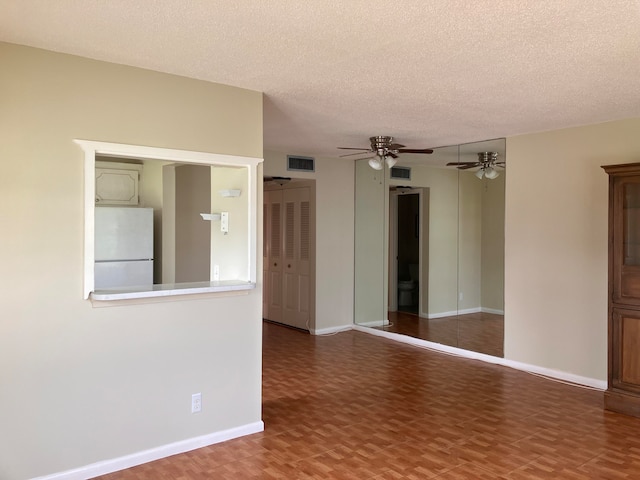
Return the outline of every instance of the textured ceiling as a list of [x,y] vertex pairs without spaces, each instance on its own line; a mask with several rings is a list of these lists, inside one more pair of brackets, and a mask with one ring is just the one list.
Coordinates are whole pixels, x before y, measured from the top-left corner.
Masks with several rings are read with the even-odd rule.
[[0,40],[227,84],[265,92],[264,148],[293,154],[339,156],[338,146],[368,146],[368,136],[393,135],[397,141],[413,148],[435,147],[640,116],[640,0],[629,0],[268,0],[0,0]]

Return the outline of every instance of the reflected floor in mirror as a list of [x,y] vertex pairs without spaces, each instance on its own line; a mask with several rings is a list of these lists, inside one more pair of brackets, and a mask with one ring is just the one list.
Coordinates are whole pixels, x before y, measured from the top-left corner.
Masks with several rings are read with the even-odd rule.
[[486,480],[640,478],[640,419],[602,410],[603,392],[556,382],[501,366],[435,352],[357,331],[349,331],[327,336],[314,336],[281,326],[264,324],[262,416],[266,431],[167,458],[99,478],[106,480],[180,480],[203,479],[226,480],[262,479],[349,480],[451,479]]
[[504,316],[490,313],[476,313],[431,319],[422,318],[414,314],[403,312],[388,312],[390,325],[375,328],[380,330],[407,335],[419,339],[498,357],[504,357]]

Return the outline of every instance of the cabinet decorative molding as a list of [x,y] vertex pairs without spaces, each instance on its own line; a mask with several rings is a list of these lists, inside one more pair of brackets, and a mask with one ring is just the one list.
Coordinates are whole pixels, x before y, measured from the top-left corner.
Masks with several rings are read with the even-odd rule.
[[608,388],[605,394],[605,409],[640,417],[640,163],[612,165],[602,167],[609,176],[609,254],[608,321]]
[[95,175],[95,201],[97,206],[138,206],[140,203],[139,192],[139,187],[142,165],[110,162],[96,162]]

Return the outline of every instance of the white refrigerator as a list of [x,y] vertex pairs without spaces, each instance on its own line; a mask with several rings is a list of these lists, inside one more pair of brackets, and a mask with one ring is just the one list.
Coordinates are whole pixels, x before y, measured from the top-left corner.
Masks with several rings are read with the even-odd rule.
[[95,207],[95,256],[94,289],[100,289],[139,286],[149,286],[153,284],[153,208],[101,207]]

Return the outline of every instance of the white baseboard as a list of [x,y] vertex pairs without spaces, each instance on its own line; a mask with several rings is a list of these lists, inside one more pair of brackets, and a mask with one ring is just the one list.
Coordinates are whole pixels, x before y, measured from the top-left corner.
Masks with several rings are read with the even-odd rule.
[[495,309],[480,307],[474,307],[472,308],[443,312],[428,314],[423,312],[421,315],[423,318],[434,319],[453,316],[460,315],[476,313],[489,313],[493,314],[504,315],[504,311]]
[[429,319],[434,319],[455,316],[459,313],[456,309],[452,311],[439,312],[437,313],[423,314],[422,316]]
[[430,349],[467,358],[478,360],[511,368],[579,385],[583,385],[603,391],[607,389],[607,382],[602,380],[577,375],[570,373],[520,362],[462,349],[411,337],[406,335],[368,328],[364,328],[360,325],[354,325],[352,329],[362,332],[387,338],[399,342]]
[[503,361],[499,364],[512,368],[523,371],[572,383],[591,387],[603,391],[607,389],[607,381],[595,379],[557,370],[546,368],[511,360],[501,359]]
[[406,335],[376,329],[364,328],[360,325],[354,325],[352,329],[362,332],[390,339],[398,342],[431,349],[446,353],[453,354],[463,357],[481,360],[490,363],[497,363],[504,359],[484,354],[461,349],[413,337]]
[[388,320],[379,320],[377,321],[372,321],[364,323],[360,323],[356,325],[366,327],[377,327],[386,325],[390,324]]
[[485,307],[481,308],[481,312],[486,313],[501,315],[504,315],[504,310],[493,309],[489,308],[483,308]]
[[352,324],[343,325],[334,327],[330,327],[321,329],[311,329],[310,332],[313,335],[325,335],[337,333],[350,330],[352,329]]
[[184,440],[165,445],[113,459],[98,462],[74,469],[39,477],[31,480],[83,480],[129,468],[177,454],[182,453],[247,435],[264,431],[264,423],[260,421],[226,430]]

